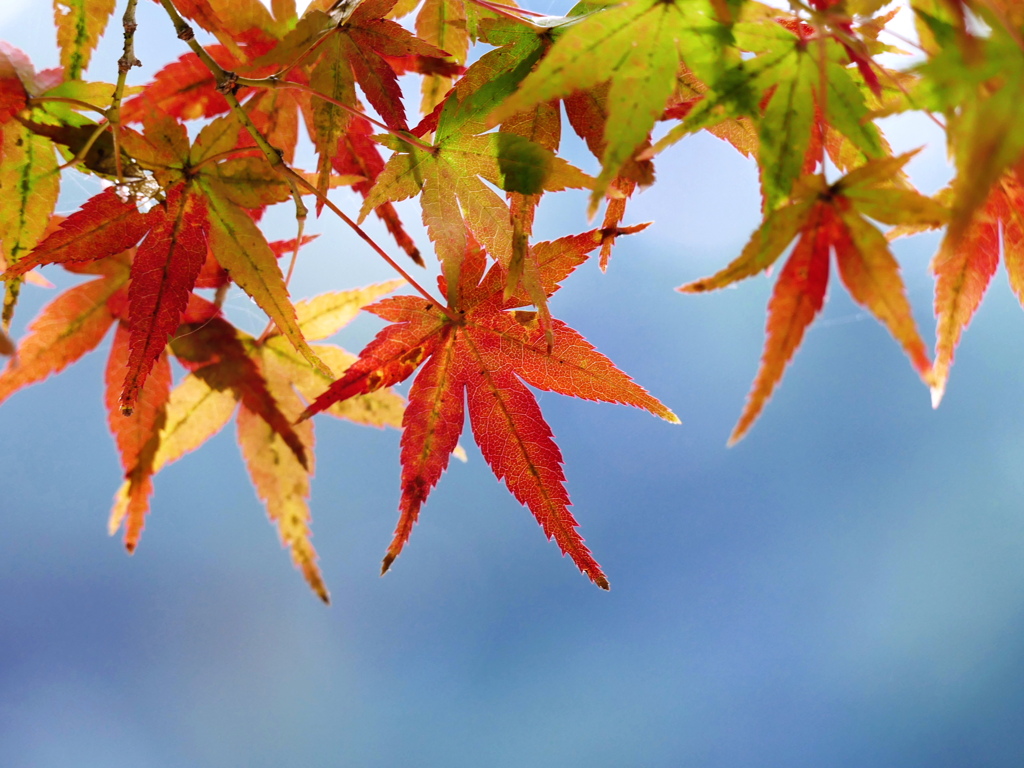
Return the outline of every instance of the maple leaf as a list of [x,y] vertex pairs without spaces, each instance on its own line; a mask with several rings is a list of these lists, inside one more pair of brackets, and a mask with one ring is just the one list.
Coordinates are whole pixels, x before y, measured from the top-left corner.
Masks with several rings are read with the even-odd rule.
[[[724,44],[731,40],[728,26],[718,23],[712,3],[701,1],[634,0],[593,14],[561,29],[554,45],[516,92],[491,115],[488,122],[492,125],[531,106],[612,81],[607,99],[608,120],[605,129],[606,143],[601,170],[591,196],[590,209],[593,213],[613,178],[644,141],[664,110],[674,90],[678,69],[682,61],[705,82],[716,82],[723,71]],[[609,64],[595,67],[595,56]]]
[[80,210],[67,217],[25,260],[8,269],[4,276],[16,278],[27,269],[43,264],[56,263],[70,264],[103,260],[133,246],[145,235],[132,260],[128,297],[131,350],[123,375],[121,403],[126,415],[130,413],[152,367],[163,352],[169,337],[177,328],[206,255],[206,233],[209,229],[204,198],[189,191],[189,184],[179,182],[168,190],[166,201],[153,207],[147,214],[139,213],[134,203],[120,200],[111,188],[88,200]]
[[248,158],[209,163],[236,146],[240,127],[236,117],[218,118],[204,128],[191,146],[184,127],[168,115],[154,113],[146,116],[144,134],[126,131],[122,141],[142,168],[148,169],[165,188],[164,199],[143,215],[132,201],[122,201],[111,188],[90,199],[20,263],[16,262],[4,273],[9,278],[41,264],[95,260],[127,249],[144,236],[133,261],[129,296],[132,351],[122,393],[122,407],[129,413],[151,367],[176,329],[210,250],[215,253],[218,263],[231,274],[232,280],[253,298],[311,364],[326,368],[302,337],[276,256],[242,205],[255,207],[286,198],[287,189],[266,162]]
[[503,132],[475,135],[471,132],[479,126],[457,97],[445,101],[438,117],[433,147],[426,151],[390,136],[384,140],[395,150],[360,209],[360,222],[378,205],[420,195],[423,221],[433,242],[449,286],[458,292],[460,264],[467,248],[467,231],[485,247],[490,255],[507,265],[512,256],[512,230],[509,209],[505,202],[483,182],[488,181],[505,191],[533,195],[546,191],[588,187],[592,180],[580,171],[538,144],[516,134]]
[[23,52],[0,41],[0,125],[7,122],[16,114],[26,106],[29,95],[24,83],[25,72],[31,73],[31,64]]
[[125,323],[117,326],[106,371],[106,401],[109,428],[115,438],[125,475],[125,484],[115,499],[110,519],[116,519],[118,528],[122,520],[126,521],[124,539],[126,548],[131,554],[137,546],[143,529],[145,516],[149,510],[149,500],[153,491],[152,476],[154,472],[153,462],[159,442],[159,433],[164,423],[171,382],[171,370],[166,352],[161,353],[141,389],[131,414],[125,415],[120,406],[124,371],[128,366],[131,353],[131,332]]
[[923,80],[924,101],[931,108],[945,113],[949,145],[956,169],[950,220],[942,248],[942,258],[955,258],[952,253],[970,226],[975,211],[985,204],[991,190],[1007,170],[1024,156],[1024,101],[1020,97],[1024,84],[1024,56],[1018,30],[1007,30],[997,18],[988,17],[992,25],[991,35],[983,40],[958,34],[952,26],[922,11],[920,15],[942,47],[917,69]]
[[[0,235],[0,254],[9,268],[15,266],[39,241],[55,208],[60,188],[60,183],[54,146],[49,139],[35,134],[19,122],[11,121],[0,125]],[[7,279],[0,324],[5,329],[9,328],[20,291],[21,278],[13,275]]]
[[947,218],[945,207],[911,189],[893,186],[891,181],[914,153],[870,162],[829,185],[819,175],[805,177],[796,186],[791,202],[768,214],[739,257],[719,273],[681,287],[680,291],[694,293],[723,287],[770,268],[796,237],[797,243],[779,275],[768,307],[767,336],[761,364],[744,410],[728,441],[731,446],[740,440],[752,426],[780,380],[785,369],[802,340],[805,331],[823,306],[828,278],[830,255],[834,251],[840,276],[854,300],[876,316],[902,346],[925,384],[934,384],[927,352],[916,328],[897,265],[884,235],[867,218],[894,225],[920,224],[941,225]]
[[[764,201],[768,210],[777,207],[789,194],[795,181],[804,173],[811,172],[820,158],[821,134],[832,131],[844,137],[853,148],[854,156],[840,165],[843,169],[888,155],[878,127],[869,121],[865,97],[856,78],[847,67],[847,50],[834,39],[817,37],[813,29],[799,21],[781,20],[777,23],[743,22],[733,28],[737,47],[757,54],[737,66],[716,90],[714,86],[677,126],[658,142],[653,151],[659,152],[686,135],[701,128],[709,129],[734,114],[747,115],[757,123],[758,155]],[[830,136],[831,150],[836,150],[839,140]],[[833,161],[840,153],[831,151]]]
[[259,59],[259,63],[294,66],[311,51],[316,51],[305,65],[309,71],[309,87],[316,94],[308,101],[307,124],[318,153],[318,190],[325,191],[332,160],[353,116],[351,111],[361,109],[354,90],[357,82],[371,105],[389,127],[399,130],[408,128],[396,72],[387,59],[414,56],[444,60],[445,52],[417,38],[393,21],[383,18],[395,4],[395,0],[363,0],[340,22],[335,16],[315,8],[308,9],[301,22],[272,53]]
[[60,49],[60,62],[65,71],[65,77],[72,80],[78,79],[89,63],[91,55],[104,31],[111,15],[116,8],[116,0],[62,0],[54,3],[54,18],[57,31],[57,42]]
[[[606,590],[609,583],[576,530],[577,524],[570,512],[561,455],[534,397],[524,384],[585,399],[634,405],[676,424],[676,416],[600,354],[575,331],[557,320],[553,321],[554,343],[550,351],[532,311],[515,311],[530,301],[522,295],[504,299],[505,268],[498,262],[484,275],[485,251],[471,245],[463,262],[461,291],[444,291],[449,299],[448,313],[416,296],[391,297],[365,309],[392,323],[381,331],[346,372],[304,412],[304,419],[348,398],[403,381],[423,364],[412,386],[403,423],[400,519],[382,567],[385,572],[403,547],[433,486],[438,482],[461,435],[466,402],[475,439],[492,471],[534,515],[544,530],[593,582]],[[600,233],[593,231],[576,237],[590,239],[590,249],[547,247],[538,267],[548,295],[600,243]]]
[[129,273],[129,263],[127,257],[104,259],[96,268],[102,276],[67,290],[47,305],[29,327],[29,332],[19,343],[16,354],[0,377],[0,404],[16,391],[62,370],[99,345],[115,320],[115,308],[124,302]]
[[979,306],[999,262],[1001,249],[1011,288],[1024,305],[1024,187],[1016,174],[1010,172],[993,186],[983,206],[976,210],[964,234],[951,249],[941,249],[930,266],[936,277],[934,308],[937,321],[934,371],[936,376],[932,391],[933,406],[937,407],[944,393],[949,373],[960,338]]
[[[446,98],[443,108],[437,115],[438,126],[443,118],[447,131],[471,134],[485,130],[487,118],[504,99],[519,86],[550,46],[551,31],[573,21],[552,17],[519,23],[503,19],[486,19],[480,22],[477,32],[481,39],[498,47],[471,65]],[[539,287],[536,264],[527,263],[533,251],[528,247],[536,208],[545,189],[534,192],[508,191],[511,225],[511,254],[506,263],[500,251],[491,250],[508,268],[507,294],[514,293],[520,282],[538,311],[541,324],[550,340],[550,317],[544,292]],[[500,132],[521,137],[552,153],[557,153],[561,139],[561,117],[557,98],[508,115],[501,121]],[[565,99],[566,113],[573,128],[586,142],[599,159],[604,153],[604,128],[607,118],[605,106],[608,88],[600,86],[587,91],[577,91]],[[619,225],[625,213],[625,200],[639,183],[648,184],[653,181],[653,165],[648,161],[636,162],[630,159],[612,183],[617,195],[608,206],[603,226],[601,269],[606,269],[611,248],[617,235],[630,230],[620,230]]]
[[[311,28],[312,36],[316,38],[320,55],[311,72],[310,83],[315,90],[339,100],[348,94],[352,84],[358,82],[369,102],[391,128],[403,129],[407,128],[405,112],[395,70],[388,62],[389,58],[401,58],[413,56],[443,60],[447,55],[445,51],[415,36],[395,22],[384,18],[395,5],[395,0],[363,0],[340,25],[328,14],[312,10],[305,15],[303,21]],[[330,103],[323,103],[320,107],[328,112],[316,121],[318,126],[328,117],[336,122],[343,117]],[[331,86],[326,89],[316,86],[322,79]],[[335,135],[344,125],[329,129]],[[325,143],[328,150],[333,142],[328,139]],[[282,46],[287,50],[287,39]]]
[[[499,47],[483,56],[470,67],[448,95],[443,109],[438,115],[438,123],[443,115],[448,130],[458,129],[464,133],[477,133],[484,129],[484,118],[520,83],[548,47],[547,27],[528,23],[516,23],[502,19],[482,21],[477,32],[483,40]],[[538,309],[540,320],[550,338],[550,318],[545,293],[539,288],[536,265],[528,263],[531,253],[529,245],[536,209],[544,191],[540,190],[533,193],[512,190],[507,193],[511,226],[511,244],[507,261],[496,251],[509,269],[505,294],[512,295],[521,283]],[[502,133],[519,136],[554,154],[558,150],[561,137],[561,118],[557,101],[539,104],[508,117],[500,126]]]
[[[165,466],[199,447],[223,428],[237,409],[238,441],[255,488],[283,542],[313,590],[326,602],[330,600],[310,540],[308,498],[314,446],[312,423],[292,424],[305,407],[298,396],[313,399],[331,379],[311,366],[277,333],[258,341],[232,327],[210,303],[194,298],[170,347],[190,373],[168,394],[164,375],[165,357],[145,385],[134,415],[128,419],[117,411],[118,391],[110,386],[112,373],[123,367],[127,353],[127,332],[119,329],[108,370],[108,400],[111,428],[117,438],[127,476],[116,495],[108,526],[112,534],[126,521],[125,542],[131,552],[137,545],[152,488],[152,477]],[[347,324],[364,304],[396,288],[401,280],[357,290],[331,293],[298,304],[298,317],[304,333],[311,339],[325,338]],[[386,388],[354,399],[344,407],[331,409],[332,414],[362,424],[397,427],[401,422],[402,398]],[[356,358],[336,346],[318,345],[318,351],[342,369]]]
[[[415,24],[416,33],[423,40],[448,53],[456,64],[464,64],[467,59],[470,40],[467,15],[467,4],[462,0],[425,0],[420,8]],[[422,96],[421,111],[428,114],[440,103],[451,85],[452,79],[449,74],[433,74],[425,77],[421,86]]]

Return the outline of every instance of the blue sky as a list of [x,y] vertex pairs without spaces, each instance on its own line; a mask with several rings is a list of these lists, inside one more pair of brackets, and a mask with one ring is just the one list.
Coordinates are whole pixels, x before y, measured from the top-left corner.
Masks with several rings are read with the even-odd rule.
[[[475,448],[442,479],[400,560],[384,579],[376,572],[398,513],[398,433],[318,421],[318,469],[313,492],[314,538],[335,605],[323,608],[293,570],[246,478],[230,426],[208,446],[162,472],[140,549],[130,558],[104,528],[120,471],[102,408],[103,350],[58,377],[15,396],[0,408],[0,507],[5,525],[0,550],[0,764],[31,767],[266,766],[755,766],[1017,766],[1024,746],[1024,514],[1023,314],[1000,273],[963,341],[944,402],[937,412],[896,343],[834,283],[826,306],[760,421],[739,447],[723,447],[758,365],[771,278],[760,277],[710,296],[681,296],[673,287],[711,272],[734,256],[758,221],[754,167],[716,139],[697,137],[660,159],[658,184],[634,201],[628,220],[657,223],[618,246],[607,276],[585,264],[556,298],[552,309],[681,416],[675,428],[637,410],[539,395],[565,456],[569,487],[583,534],[612,581],[610,594],[590,586],[489,472]],[[388,271],[332,221],[324,219],[296,278],[295,296],[387,279]],[[0,14],[0,37],[30,52],[40,68],[56,61],[47,19],[6,3]],[[929,261],[936,239],[923,237],[896,246],[923,334],[931,337]],[[155,4],[141,3],[140,51],[149,72],[182,51]],[[546,204],[539,228],[551,238],[586,228],[582,196],[561,195]],[[946,176],[940,141],[914,161],[914,176],[928,192]],[[890,125],[897,150],[937,139],[921,123]],[[343,332],[338,342],[356,351],[378,327],[367,317]],[[70,180],[59,207],[71,211],[91,192],[87,183]],[[27,289],[18,332],[52,293]],[[110,78],[116,51],[108,45],[90,72]],[[239,322],[257,322],[239,293],[227,304]],[[405,219],[423,239],[415,207],[405,207]],[[288,237],[287,212],[274,219]]]

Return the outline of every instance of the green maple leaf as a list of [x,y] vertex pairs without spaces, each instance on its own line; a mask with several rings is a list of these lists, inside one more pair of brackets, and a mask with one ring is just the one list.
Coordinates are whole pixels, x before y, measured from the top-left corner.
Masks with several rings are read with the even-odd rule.
[[503,132],[475,135],[461,130],[476,126],[460,113],[458,99],[448,99],[439,117],[434,146],[428,151],[389,137],[382,140],[396,150],[367,197],[360,213],[360,222],[378,205],[420,195],[424,223],[433,242],[449,285],[458,286],[461,261],[467,249],[467,231],[500,262],[507,265],[512,257],[512,229],[509,209],[504,200],[484,182],[489,182],[507,192],[532,195],[569,188],[585,188],[591,186],[592,179],[549,150],[519,135]]
[[816,118],[820,119],[852,147],[852,160],[858,164],[890,154],[878,129],[870,120],[864,92],[853,70],[847,68],[847,54],[835,40],[815,37],[814,32],[795,23],[787,26],[778,22],[736,23],[734,30],[737,47],[756,54],[739,65],[688,114],[685,120],[657,143],[656,152],[700,129],[713,127],[729,117],[744,115],[753,118],[757,126],[762,186],[767,209],[772,210],[790,195],[795,181],[806,171]]
[[732,43],[729,27],[717,21],[711,3],[704,0],[636,0],[591,15],[574,24],[560,28],[555,44],[514,95],[491,114],[488,122],[494,126],[513,114],[537,104],[611,82],[607,100],[608,120],[605,130],[606,142],[601,171],[591,197],[591,211],[595,209],[609,185],[661,116],[676,87],[678,69],[682,62],[701,79],[713,84],[723,73],[726,47]]
[[996,19],[990,18],[992,33],[987,39],[971,37],[969,43],[963,42],[950,25],[926,14],[918,12],[940,45],[936,54],[918,69],[924,81],[924,97],[929,107],[946,115],[949,146],[958,172],[953,184],[952,215],[942,251],[947,258],[951,256],[968,230],[975,214],[985,203],[993,187],[1011,165],[1021,160],[1024,149],[1024,54],[1017,41]]

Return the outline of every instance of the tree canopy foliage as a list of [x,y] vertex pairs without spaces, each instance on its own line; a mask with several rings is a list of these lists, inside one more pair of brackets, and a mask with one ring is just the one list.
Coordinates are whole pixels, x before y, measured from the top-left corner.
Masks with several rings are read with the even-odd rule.
[[[236,420],[239,444],[256,491],[311,588],[328,600],[311,541],[308,499],[314,460],[313,414],[325,413],[366,425],[402,429],[399,521],[382,569],[395,560],[460,441],[466,413],[484,460],[584,574],[603,589],[609,582],[576,530],[559,449],[529,387],[579,398],[631,405],[676,424],[677,416],[549,311],[548,300],[567,276],[592,257],[606,270],[618,239],[648,226],[628,221],[630,196],[653,183],[658,156],[697,132],[708,131],[758,163],[763,220],[740,253],[717,273],[679,288],[684,293],[711,291],[761,273],[782,259],[768,308],[764,356],[730,443],[742,438],[759,416],[824,302],[833,267],[845,289],[889,330],[939,405],[958,343],[1002,257],[1017,297],[1024,301],[1024,7],[1020,0],[912,0],[917,42],[890,32],[895,13],[884,0],[792,0],[788,11],[750,0],[636,0],[581,3],[557,18],[494,0],[314,0],[300,16],[290,0],[157,0],[184,52],[147,83],[133,84],[137,0],[54,0],[54,22],[61,67],[39,71],[15,45],[0,41],[0,267],[4,283],[0,353],[11,358],[0,378],[0,401],[77,361],[114,331],[106,373],[106,407],[124,471],[108,524],[132,552],[140,541],[156,473]],[[385,259],[399,279],[363,288],[346,286],[294,303],[288,285],[313,213],[343,219],[369,258]],[[878,120],[916,110],[942,127],[956,172],[950,185],[933,197],[914,189],[904,169],[913,153],[894,155]],[[890,241],[933,228],[945,231],[934,260],[936,333],[933,355],[916,327]],[[567,189],[586,189],[595,228],[539,243],[533,236],[534,216],[544,195]],[[57,264],[84,279],[49,302],[16,345],[9,330],[24,282],[45,282],[38,268]],[[358,356],[325,342],[364,309],[388,323]],[[103,188],[67,217],[54,214],[64,171],[94,174]],[[266,314],[267,327],[258,337],[241,331],[223,311],[225,295],[237,287]],[[125,41],[117,71],[85,76],[100,36],[120,31]],[[268,241],[260,222],[267,207],[292,205],[297,233],[290,241]],[[433,252],[424,257],[400,219],[394,203],[417,198]],[[564,160],[563,125],[585,143],[600,168],[594,177]],[[360,211],[343,211],[329,195],[338,186],[349,186],[364,199]],[[316,163],[303,169],[295,158],[301,129],[312,139]],[[416,279],[419,266],[436,257],[441,272],[435,289]],[[360,227],[369,215],[382,221],[391,240],[378,243]],[[409,104],[400,83],[411,76],[420,81],[420,104]],[[917,53],[900,69],[879,55]],[[391,388],[414,376],[406,399]]]

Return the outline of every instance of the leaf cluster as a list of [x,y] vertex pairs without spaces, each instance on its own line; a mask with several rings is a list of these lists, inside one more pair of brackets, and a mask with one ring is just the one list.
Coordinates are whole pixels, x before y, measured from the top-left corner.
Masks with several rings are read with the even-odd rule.
[[[158,0],[185,50],[147,83],[131,84],[136,0],[81,0],[53,5],[60,68],[38,72],[21,50],[0,41],[0,259],[4,286],[0,354],[11,358],[0,378],[0,400],[73,364],[113,331],[106,374],[106,404],[124,475],[109,518],[112,532],[123,526],[129,552],[138,546],[158,470],[198,447],[235,417],[239,444],[257,494],[311,588],[328,600],[311,541],[308,499],[315,460],[312,416],[324,412],[365,425],[401,428],[399,521],[382,567],[394,562],[459,443],[466,415],[485,462],[585,575],[605,589],[609,582],[577,531],[558,448],[530,388],[641,408],[672,423],[678,418],[551,312],[549,300],[568,275],[594,255],[605,271],[618,238],[648,226],[625,223],[631,196],[653,183],[659,154],[705,130],[758,163],[763,219],[740,254],[714,275],[679,288],[684,294],[713,290],[765,272],[782,260],[768,307],[765,349],[749,398],[729,442],[741,439],[762,411],[826,298],[830,270],[898,342],[939,404],[955,351],[1001,256],[1016,294],[1024,301],[1024,11],[1020,0],[912,0],[921,45],[917,62],[897,70],[888,64],[904,42],[887,34],[895,12],[878,0],[806,0],[785,11],[751,0],[636,0],[579,3],[564,16],[550,17],[498,0],[313,0],[300,16],[292,0]],[[338,289],[295,303],[288,290],[310,212],[344,220],[369,258],[383,258],[401,279],[368,288]],[[894,155],[878,120],[917,110],[943,127],[957,175],[933,198],[914,189],[904,169],[914,154]],[[945,233],[935,260],[937,336],[933,361],[913,319],[890,239],[940,227]],[[540,243],[532,236],[535,214],[545,195],[568,189],[587,189],[591,218],[604,208],[601,226]],[[53,264],[84,279],[49,302],[16,345],[9,330],[24,282],[46,283],[38,270]],[[93,51],[120,7],[125,52],[108,81],[86,79]],[[363,308],[387,323],[358,356],[324,343]],[[103,188],[65,218],[54,214],[63,176],[70,168],[97,177]],[[266,314],[267,328],[256,337],[241,330],[222,309],[231,290],[241,290]],[[294,206],[296,237],[270,243],[260,222],[268,206]],[[395,206],[415,198],[432,252],[426,260]],[[593,175],[566,162],[563,125],[595,156]],[[359,211],[345,212],[330,193],[348,185],[364,200]],[[382,221],[391,241],[377,243],[360,226],[371,215]],[[440,274],[436,293],[415,276],[435,256]],[[402,81],[420,81],[419,105],[410,106]],[[310,138],[314,157],[302,160],[301,133]],[[391,388],[413,377],[407,401]],[[407,294],[381,299],[403,285]]]

